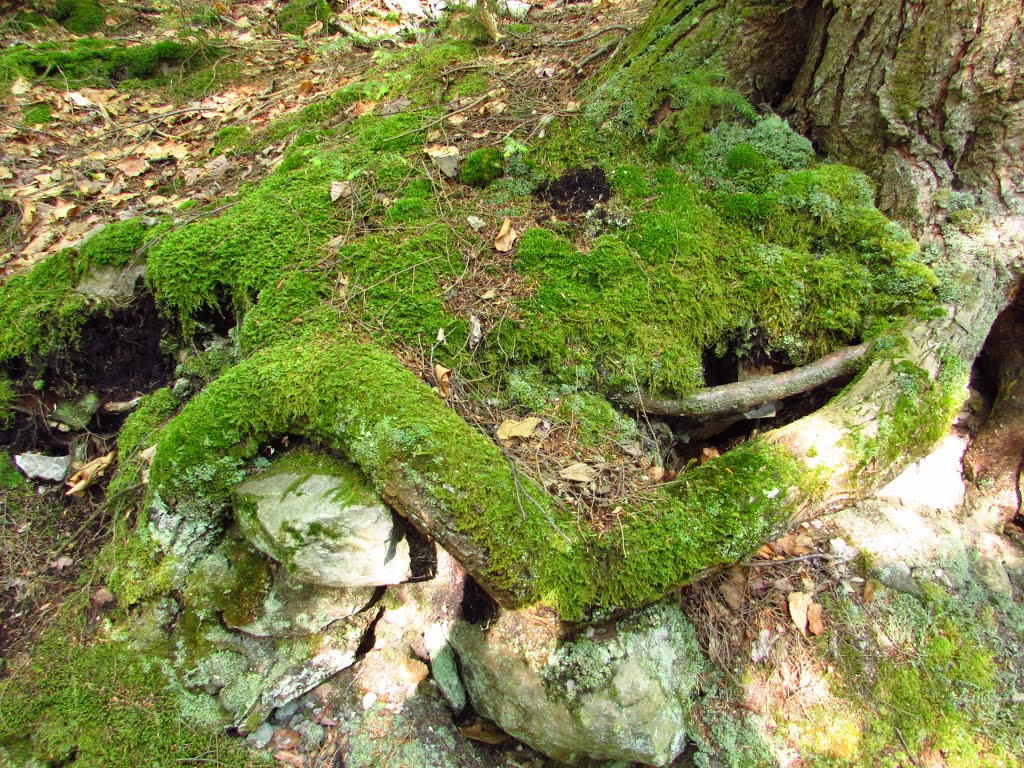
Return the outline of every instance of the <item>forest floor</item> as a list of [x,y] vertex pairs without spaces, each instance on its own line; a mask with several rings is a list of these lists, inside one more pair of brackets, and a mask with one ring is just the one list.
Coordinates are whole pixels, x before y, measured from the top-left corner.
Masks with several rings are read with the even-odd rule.
[[[1024,758],[1024,733],[1015,723],[1024,701],[1024,566],[1019,547],[963,515],[963,482],[941,498],[923,492],[960,471],[958,460],[975,424],[969,411],[930,464],[907,470],[917,488],[891,491],[833,519],[812,521],[763,549],[754,560],[684,590],[682,601],[715,668],[695,709],[695,745],[678,765],[1019,765]],[[138,11],[129,3],[107,3],[108,15],[92,38],[130,50],[174,41],[185,46],[133,77],[124,60],[101,73],[79,70],[80,61],[31,63],[33,77],[0,68],[6,111],[0,123],[0,281],[76,244],[100,225],[123,218],[164,216],[182,223],[212,214],[243,185],[259,181],[280,164],[300,131],[286,131],[254,155],[236,152],[247,140],[359,78],[379,51],[411,46],[432,21],[408,15],[409,5],[352,1],[329,24],[315,17],[293,24],[279,2],[178,2]],[[630,3],[548,1],[529,10],[529,37],[510,29],[459,70],[483,69],[505,85],[465,98],[437,86],[451,107],[434,128],[420,160],[443,170],[445,147],[498,147],[543,138],[547,125],[578,112],[587,82],[616,47],[608,36],[635,28],[642,14]],[[85,595],[85,614],[95,624],[112,601],[93,559],[125,518],[98,485],[79,498],[44,484],[31,494],[0,489],[0,713],[3,706],[3,678],[28,664],[36,639],[72,595]],[[638,452],[600,461],[607,476],[620,478],[614,491],[582,499],[577,482],[558,474],[569,456],[585,467],[596,455],[554,431],[541,452],[524,441],[508,447],[521,467],[585,513],[591,526],[615,533],[618,495],[642,493],[646,483],[670,479],[692,456],[654,467]],[[512,272],[500,278],[504,248],[489,251],[459,278],[458,287],[486,327],[508,310],[508,298],[525,289]],[[38,50],[83,39],[52,23],[39,25],[19,5],[0,6],[0,50]],[[546,189],[531,217],[557,216],[572,226],[585,226],[584,212],[605,195],[599,180],[579,177]],[[141,366],[169,377],[159,353],[142,351],[109,370],[92,371],[108,401],[147,390],[109,379]],[[52,424],[52,432],[18,428],[2,433],[9,453],[71,446],[72,438]],[[463,733],[492,745],[494,765],[541,765],[543,759],[472,723]],[[403,350],[406,366],[445,389],[429,340]],[[486,430],[522,426],[511,411],[466,406],[463,415]],[[338,121],[376,110],[404,110],[401,93],[357,101]],[[91,453],[112,448],[121,422],[112,414],[106,431],[89,435]],[[479,209],[495,243],[516,235],[500,230],[500,209]],[[310,766],[329,765],[334,745],[329,735],[325,747],[302,758]],[[136,314],[119,320],[158,337],[163,330]],[[53,407],[42,398],[19,406],[30,412]],[[97,330],[92,355],[105,355]]]

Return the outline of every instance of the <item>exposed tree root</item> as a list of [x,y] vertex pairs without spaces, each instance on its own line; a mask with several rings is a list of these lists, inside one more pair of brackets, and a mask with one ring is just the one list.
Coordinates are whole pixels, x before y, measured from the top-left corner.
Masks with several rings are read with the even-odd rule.
[[682,398],[658,398],[643,394],[619,394],[615,399],[627,406],[651,415],[682,417],[702,421],[723,416],[743,413],[761,404],[807,392],[844,376],[853,374],[861,368],[872,346],[870,342],[836,351],[810,364],[781,373],[704,389]]

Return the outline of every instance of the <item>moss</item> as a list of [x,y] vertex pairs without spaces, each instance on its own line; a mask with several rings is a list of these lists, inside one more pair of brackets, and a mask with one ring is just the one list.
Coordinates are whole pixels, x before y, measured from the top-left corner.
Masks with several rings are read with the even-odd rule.
[[6,451],[0,451],[0,491],[14,491],[23,489],[27,487],[26,478],[16,466],[11,455]]
[[13,275],[0,288],[0,364],[19,358],[41,357],[75,336],[86,318],[87,299],[73,290],[83,272],[83,263],[72,251],[66,250],[45,259],[28,271]]
[[876,434],[867,437],[854,429],[849,438],[860,469],[884,470],[922,456],[945,434],[966,398],[970,367],[958,357],[946,357],[942,361],[934,381],[927,372],[906,360],[895,363],[899,390],[882,407]]
[[473,186],[483,188],[504,174],[504,157],[499,149],[492,147],[472,151],[462,163],[459,177],[461,182]]
[[251,130],[248,126],[230,126],[219,131],[216,136],[213,154],[217,155],[230,153],[247,143],[251,135]]
[[151,82],[155,84],[167,81],[165,71],[188,72],[210,63],[222,54],[215,46],[208,45],[200,47],[168,40],[152,44],[141,44],[128,47],[122,43],[105,39],[83,39],[70,43],[42,43],[32,46],[15,46],[0,54],[0,83],[6,83],[20,76],[31,79],[57,79],[64,85],[105,87],[122,82]]
[[13,668],[11,676],[0,682],[0,698],[3,702],[4,717],[0,719],[0,761],[6,756],[14,764],[64,764],[70,761],[82,766],[173,766],[185,761],[195,761],[215,752],[220,764],[234,766],[269,764],[270,760],[247,752],[237,741],[213,731],[195,731],[179,720],[176,699],[168,693],[168,682],[156,663],[139,650],[122,643],[83,636],[69,617],[73,610],[81,608],[81,601],[74,601],[75,608],[66,606],[64,623],[46,630],[34,647],[32,659],[25,666]]
[[108,496],[127,492],[141,483],[144,470],[146,469],[145,461],[139,454],[149,447],[163,425],[170,418],[180,405],[179,400],[169,388],[162,388],[143,398],[136,410],[128,417],[118,434],[118,445],[119,457],[117,470],[108,489]]
[[139,217],[111,223],[91,237],[79,247],[79,254],[90,266],[124,266],[136,258],[139,250],[153,232]]
[[104,27],[107,14],[102,5],[96,0],[57,0],[52,17],[69,31],[81,35],[87,35],[97,31]]
[[215,551],[206,558],[189,574],[184,593],[185,604],[200,617],[214,617],[221,613],[228,625],[237,626],[253,623],[258,617],[271,584],[272,571],[270,562],[261,554],[250,549],[242,538],[230,535]]
[[52,120],[50,103],[39,103],[23,109],[23,119],[26,125],[33,126],[44,125]]
[[331,16],[331,9],[326,0],[289,0],[277,14],[277,21],[279,27],[284,33],[301,36],[308,27],[319,21],[325,25],[329,24]]
[[14,424],[16,414],[12,407],[16,401],[17,393],[7,375],[0,374],[0,431],[8,429]]

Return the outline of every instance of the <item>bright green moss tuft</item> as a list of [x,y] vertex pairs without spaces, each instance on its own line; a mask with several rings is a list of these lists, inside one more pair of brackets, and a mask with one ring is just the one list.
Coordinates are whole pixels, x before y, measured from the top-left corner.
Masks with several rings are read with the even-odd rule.
[[88,35],[103,28],[107,14],[102,5],[96,0],[57,0],[52,17],[69,31],[81,35]]
[[44,125],[52,120],[50,103],[39,103],[23,109],[23,117],[25,124],[31,126]]
[[19,490],[27,487],[26,478],[17,467],[14,463],[13,459],[7,451],[0,451],[0,490],[4,490],[8,491]]
[[120,267],[132,261],[141,247],[153,233],[139,217],[124,221],[113,222],[95,234],[79,247],[79,255],[91,266],[111,266]]
[[492,147],[472,151],[465,159],[462,164],[459,177],[461,182],[477,187],[483,188],[504,174],[505,165],[503,155],[499,149]]
[[329,24],[331,17],[331,9],[326,0],[289,0],[277,14],[278,27],[287,34],[302,36],[306,29],[317,22],[322,22],[325,26]]

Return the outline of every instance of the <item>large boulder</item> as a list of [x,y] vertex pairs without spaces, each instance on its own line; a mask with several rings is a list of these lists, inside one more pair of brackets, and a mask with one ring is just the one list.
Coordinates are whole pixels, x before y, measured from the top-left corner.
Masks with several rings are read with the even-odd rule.
[[628,761],[663,766],[675,759],[686,745],[688,718],[700,672],[704,664],[693,628],[676,606],[656,606],[604,627],[587,630],[581,638],[566,643],[557,636],[558,623],[528,612],[504,612],[489,629],[463,622],[456,625],[450,639],[457,652],[468,694],[477,711],[523,742],[557,760],[571,764],[585,758]]
[[398,584],[410,578],[409,545],[401,529],[396,525],[391,511],[368,486],[355,468],[331,457],[298,451],[274,463],[266,472],[239,485],[235,493],[235,513],[239,527],[253,545],[279,562],[299,581],[331,587],[361,587]]

